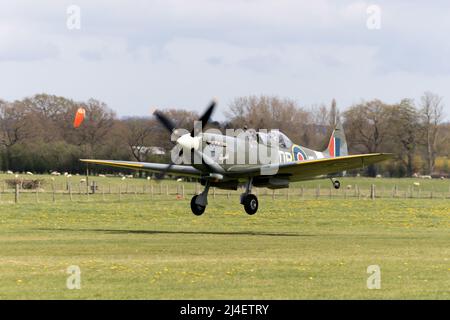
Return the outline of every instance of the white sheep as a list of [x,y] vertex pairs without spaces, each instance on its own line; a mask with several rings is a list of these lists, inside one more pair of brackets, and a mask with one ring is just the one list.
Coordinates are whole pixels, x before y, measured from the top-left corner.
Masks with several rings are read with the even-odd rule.
[[9,171],[8,169],[7,174],[13,174],[13,173],[10,169]]
[[33,175],[33,173],[29,171],[27,171],[26,174],[29,175]]

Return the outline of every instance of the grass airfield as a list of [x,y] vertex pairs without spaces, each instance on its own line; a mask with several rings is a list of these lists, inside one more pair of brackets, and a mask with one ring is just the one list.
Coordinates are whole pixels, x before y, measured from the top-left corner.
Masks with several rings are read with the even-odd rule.
[[[56,202],[46,201],[35,203],[31,199],[14,204],[3,195],[0,211],[0,299],[288,299],[408,299],[450,299],[450,200],[445,198],[433,199],[348,199],[336,198],[302,199],[292,196],[288,200],[283,197],[260,196],[260,209],[255,216],[247,216],[239,204],[238,193],[233,193],[229,199],[224,195],[209,198],[209,205],[204,215],[198,218],[191,214],[189,206],[190,195],[178,200],[174,195],[155,195],[151,200],[148,195],[124,194],[120,200],[114,195],[94,195],[72,201],[59,197]],[[381,269],[381,290],[369,290],[366,286],[368,265],[379,265]],[[81,268],[81,290],[66,289],[67,268],[75,264]],[[448,191],[448,182],[435,181],[443,184],[434,190]]]

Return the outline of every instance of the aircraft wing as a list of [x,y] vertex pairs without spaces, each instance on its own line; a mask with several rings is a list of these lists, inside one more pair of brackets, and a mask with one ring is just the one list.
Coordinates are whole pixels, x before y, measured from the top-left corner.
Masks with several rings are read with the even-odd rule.
[[[166,170],[168,164],[155,163],[137,162],[128,161],[110,160],[102,160],[84,159],[80,159],[81,162],[89,163],[113,167],[117,167],[130,169],[147,171],[154,172],[162,172]],[[165,173],[172,174],[182,176],[199,177],[201,175],[201,171],[198,170],[191,166],[183,165],[174,165]]]
[[370,154],[354,155],[323,159],[309,160],[287,163],[277,165],[276,163],[269,166],[255,167],[247,169],[233,171],[233,174],[240,176],[250,175],[257,176],[267,174],[288,176],[291,181],[297,181],[311,179],[319,176],[331,174],[353,169],[362,168],[375,163],[389,159],[393,156],[392,154],[379,153]]

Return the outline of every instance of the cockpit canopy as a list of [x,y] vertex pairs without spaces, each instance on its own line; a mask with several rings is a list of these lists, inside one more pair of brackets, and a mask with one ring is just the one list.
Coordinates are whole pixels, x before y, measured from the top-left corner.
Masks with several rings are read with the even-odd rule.
[[272,146],[278,146],[282,148],[290,148],[293,144],[291,140],[283,133],[279,131],[275,130],[271,130],[266,133],[266,132],[257,132],[258,142],[265,144],[263,145]]

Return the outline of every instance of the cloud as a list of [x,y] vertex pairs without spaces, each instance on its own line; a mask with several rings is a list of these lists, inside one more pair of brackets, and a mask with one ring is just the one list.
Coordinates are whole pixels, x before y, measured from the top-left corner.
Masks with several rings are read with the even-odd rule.
[[450,48],[447,38],[450,22],[446,17],[449,5],[443,1],[428,3],[420,1],[376,1],[381,9],[381,30],[370,30],[366,26],[368,1],[348,0],[337,2],[329,0],[308,1],[286,0],[195,0],[187,2],[182,0],[124,1],[117,0],[75,1],[81,7],[81,30],[68,30],[66,26],[67,8],[74,1],[62,0],[57,2],[50,0],[33,1],[17,0],[11,5],[4,2],[0,4],[0,98],[15,99],[38,92],[45,91],[79,99],[94,97],[104,100],[121,115],[146,114],[150,105],[175,107],[202,108],[212,96],[219,96],[224,105],[238,95],[255,94],[274,94],[292,97],[303,104],[328,102],[335,97],[341,106],[375,97],[389,101],[399,100],[403,97],[418,97],[426,89],[445,95],[450,77],[450,64],[447,59]]
[[85,50],[80,52],[79,54],[81,58],[82,58],[89,61],[98,61],[102,59],[102,53],[99,51],[95,51]]

